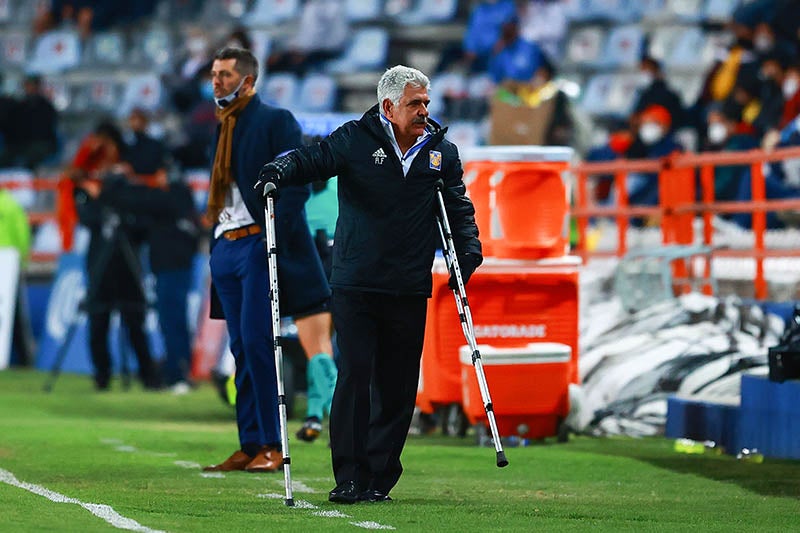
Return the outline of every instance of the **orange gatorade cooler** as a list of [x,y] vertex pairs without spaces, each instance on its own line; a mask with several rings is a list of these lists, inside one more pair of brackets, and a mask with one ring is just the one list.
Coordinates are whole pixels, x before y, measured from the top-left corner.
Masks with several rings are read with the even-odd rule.
[[569,250],[569,166],[574,152],[568,147],[511,146],[476,147],[465,151],[464,181],[476,211],[476,220],[484,247],[484,256],[517,259],[533,259],[564,256]]
[[[535,439],[558,435],[569,410],[568,388],[570,381],[572,351],[571,347],[561,343],[541,342],[518,347],[496,347],[489,345],[477,345],[490,393],[499,434],[504,437],[515,435],[525,438]],[[464,412],[471,423],[488,423],[473,362],[471,349],[465,345],[460,348],[460,362]]]
[[[534,342],[551,342],[563,344],[571,348],[571,358],[567,364],[569,381],[578,383],[578,325],[579,301],[578,268],[580,258],[568,256],[563,258],[532,261],[487,258],[470,279],[467,290],[477,343],[490,345],[495,348],[514,348]],[[447,287],[448,275],[443,258],[437,258],[433,267],[433,292],[429,300],[417,404],[421,411],[429,414],[446,407],[461,406],[463,399],[459,348],[466,344],[452,291]]]

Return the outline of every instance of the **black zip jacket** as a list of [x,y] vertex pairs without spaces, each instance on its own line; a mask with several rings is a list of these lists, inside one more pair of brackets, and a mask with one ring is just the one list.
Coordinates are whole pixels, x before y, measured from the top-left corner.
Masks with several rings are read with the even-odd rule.
[[444,184],[443,195],[457,253],[461,257],[468,255],[474,266],[480,264],[482,258],[473,206],[466,194],[457,147],[444,138],[446,131],[433,121],[428,121],[431,135],[419,151],[405,177],[399,160],[385,131],[376,105],[359,120],[346,123],[321,142],[290,152],[282,163],[281,185],[307,183],[316,179],[338,176],[339,213],[334,238],[331,284],[333,288],[379,292],[400,295],[430,295],[432,287],[431,267],[440,239],[435,217],[439,210],[435,186],[440,178]]

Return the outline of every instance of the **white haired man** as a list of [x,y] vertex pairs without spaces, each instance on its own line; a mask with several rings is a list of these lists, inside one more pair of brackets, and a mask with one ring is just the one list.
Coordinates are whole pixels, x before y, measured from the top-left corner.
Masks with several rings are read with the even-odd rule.
[[339,215],[334,237],[331,285],[333,289],[332,308],[340,348],[339,375],[333,399],[330,422],[332,461],[336,484],[328,500],[339,503],[387,501],[402,472],[400,456],[405,443],[415,403],[427,307],[432,288],[431,269],[439,237],[435,217],[438,211],[435,187],[442,180],[444,199],[465,281],[483,261],[473,205],[467,197],[457,147],[444,138],[446,131],[428,117],[430,81],[420,70],[397,65],[384,73],[377,86],[378,103],[359,120],[346,123],[314,146],[296,150],[264,166],[256,188],[263,194],[267,181],[279,187],[306,182],[312,178],[338,176]]

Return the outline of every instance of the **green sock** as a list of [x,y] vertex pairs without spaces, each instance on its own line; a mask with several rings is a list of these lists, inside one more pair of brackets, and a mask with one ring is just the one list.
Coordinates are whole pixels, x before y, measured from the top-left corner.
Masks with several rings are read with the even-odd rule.
[[307,368],[308,398],[307,417],[316,417],[320,420],[322,420],[324,413],[330,413],[331,402],[338,372],[335,363],[330,355],[323,353],[318,353],[309,360]]

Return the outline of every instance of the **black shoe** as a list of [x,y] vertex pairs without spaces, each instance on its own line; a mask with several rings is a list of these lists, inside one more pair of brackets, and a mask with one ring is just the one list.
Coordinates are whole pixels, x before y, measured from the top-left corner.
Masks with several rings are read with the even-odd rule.
[[359,493],[354,481],[347,481],[337,485],[334,489],[330,491],[328,498],[330,502],[346,504],[352,504],[359,500]]
[[300,429],[296,434],[296,437],[301,440],[308,442],[312,442],[318,438],[322,430],[322,425],[318,418],[314,417],[308,417]]
[[392,501],[392,498],[387,494],[379,490],[375,489],[370,489],[360,493],[358,496],[358,501],[365,502],[385,502]]

